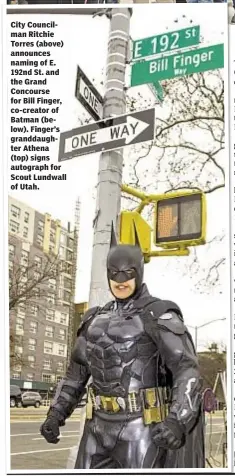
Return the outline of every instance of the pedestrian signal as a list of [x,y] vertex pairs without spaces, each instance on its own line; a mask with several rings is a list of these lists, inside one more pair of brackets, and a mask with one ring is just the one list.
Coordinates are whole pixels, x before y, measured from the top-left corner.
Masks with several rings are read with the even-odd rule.
[[179,193],[173,192],[156,200],[155,210],[154,243],[157,246],[161,246],[166,248],[170,248],[183,245],[188,246],[194,246],[202,244],[205,244],[206,214],[206,204],[205,195],[201,192],[193,192],[188,192]]

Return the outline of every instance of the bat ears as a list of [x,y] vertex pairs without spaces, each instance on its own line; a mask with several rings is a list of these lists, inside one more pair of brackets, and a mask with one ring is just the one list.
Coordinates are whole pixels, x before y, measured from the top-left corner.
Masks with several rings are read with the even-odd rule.
[[110,249],[117,246],[117,241],[115,232],[114,227],[113,221],[112,220],[111,228],[111,232],[110,245]]
[[[118,245],[116,235],[115,233],[113,221],[112,220],[111,229],[110,247],[110,249],[117,246]],[[135,246],[140,249],[141,249],[141,246],[139,240],[138,234],[134,220],[133,222],[134,231],[135,243],[134,247]]]

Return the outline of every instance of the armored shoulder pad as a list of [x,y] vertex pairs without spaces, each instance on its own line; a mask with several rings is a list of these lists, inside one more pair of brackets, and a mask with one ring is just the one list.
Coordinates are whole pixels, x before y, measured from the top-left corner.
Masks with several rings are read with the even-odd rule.
[[182,335],[186,332],[186,328],[182,319],[181,315],[174,311],[169,311],[169,312],[162,314],[158,319],[158,323],[159,327],[160,327],[167,331],[167,330],[173,333],[178,335]]
[[152,316],[153,319],[157,319],[161,316],[167,313],[174,313],[178,315],[183,322],[183,316],[181,311],[178,305],[175,303],[171,301],[161,300],[154,300],[156,301],[152,301],[148,307],[149,311],[151,312]]
[[105,312],[111,310],[113,307],[115,301],[109,301],[105,306],[100,309]]
[[89,322],[93,316],[94,317],[96,315],[100,308],[97,306],[96,306],[89,309],[86,312],[83,317],[79,327],[77,331],[77,336],[79,335],[81,330],[87,322]]

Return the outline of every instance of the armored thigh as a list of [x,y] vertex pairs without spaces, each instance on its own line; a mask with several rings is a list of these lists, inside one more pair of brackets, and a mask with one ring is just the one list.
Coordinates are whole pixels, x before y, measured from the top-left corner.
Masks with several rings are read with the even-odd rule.
[[166,451],[156,447],[151,437],[151,433],[150,426],[144,425],[143,418],[141,417],[128,422],[124,427],[118,438],[118,441],[112,453],[114,459],[119,463],[122,468],[163,468],[165,463]]
[[105,450],[99,443],[94,433],[93,428],[92,421],[87,420],[85,424],[84,429],[83,435],[81,440],[79,448],[75,465],[75,469],[87,469],[94,468],[96,461],[105,460],[107,456]]

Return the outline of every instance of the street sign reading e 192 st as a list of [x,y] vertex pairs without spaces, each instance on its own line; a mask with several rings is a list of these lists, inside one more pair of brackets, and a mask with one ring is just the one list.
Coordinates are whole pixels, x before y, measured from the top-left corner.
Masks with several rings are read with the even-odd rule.
[[141,59],[148,56],[155,55],[169,51],[192,46],[199,44],[200,40],[200,27],[198,26],[191,27],[150,37],[139,40],[133,41],[133,61]]
[[127,114],[89,124],[60,134],[60,141],[58,162],[71,159],[78,156],[122,148],[126,146],[142,142],[153,140],[155,128],[155,108]]
[[76,90],[75,93],[76,98],[78,99],[95,121],[97,121],[103,117],[103,99],[102,97],[88,78],[79,66],[77,66]]
[[183,52],[152,59],[147,61],[134,63],[132,66],[131,82],[131,86],[136,86],[144,84],[155,83],[156,81],[169,79],[220,68],[224,67],[224,44],[218,44],[207,47],[192,50],[188,50]]

